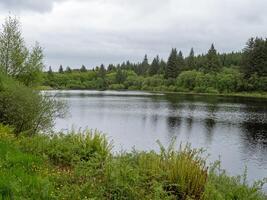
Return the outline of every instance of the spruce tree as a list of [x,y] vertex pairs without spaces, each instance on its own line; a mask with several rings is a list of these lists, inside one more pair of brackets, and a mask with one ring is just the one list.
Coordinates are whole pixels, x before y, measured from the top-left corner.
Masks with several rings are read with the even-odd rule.
[[173,48],[171,51],[170,55],[167,62],[166,70],[165,75],[167,79],[172,78],[176,78],[178,74],[177,65],[177,52],[176,48]]
[[189,55],[187,58],[187,66],[189,70],[191,70],[195,69],[196,65],[195,60],[194,50],[195,49],[191,48]]
[[85,66],[83,64],[80,70],[82,72],[86,72],[87,70]]
[[159,56],[157,55],[153,60],[149,68],[148,72],[150,76],[152,76],[158,73],[159,71],[160,65],[159,67],[160,61],[159,60]]
[[70,67],[68,65],[66,68],[66,72],[69,73],[73,72],[72,71]]
[[48,74],[52,74],[53,72],[51,66],[49,66]]
[[242,68],[246,76],[246,77],[250,77],[252,74],[256,74],[260,76],[267,76],[267,40],[263,40],[262,38],[252,38],[250,39],[249,39],[243,53],[242,66]]
[[141,75],[144,75],[147,71],[149,69],[149,65],[147,55],[145,55],[141,65],[141,72],[140,70]]
[[216,50],[214,46],[214,44],[212,44],[211,47],[208,52],[206,56],[206,62],[205,66],[203,66],[205,72],[218,72],[220,69],[221,64]]
[[98,76],[102,78],[104,78],[106,74],[106,70],[104,65],[102,63],[101,65],[98,72]]
[[178,55],[177,56],[177,74],[178,76],[180,72],[181,73],[184,69],[185,71],[185,62],[183,56],[182,51],[179,51]]
[[58,72],[61,73],[65,72],[64,71],[62,65],[60,65]]

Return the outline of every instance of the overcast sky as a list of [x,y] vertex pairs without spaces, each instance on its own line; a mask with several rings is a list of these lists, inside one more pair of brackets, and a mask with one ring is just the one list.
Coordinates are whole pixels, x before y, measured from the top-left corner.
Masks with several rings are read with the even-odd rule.
[[44,49],[46,65],[57,69],[60,64],[77,68],[83,64],[89,68],[96,65],[112,63],[119,63],[125,60],[136,61],[141,61],[146,53],[151,60],[157,54],[166,59],[172,47],[182,50],[185,56],[189,53],[190,48],[194,47],[196,53],[205,53],[213,42],[220,52],[238,51],[242,49],[248,38],[254,36],[267,37],[267,0],[0,0],[0,22],[3,23],[5,17],[10,13],[19,17],[22,24],[22,29],[27,45],[33,45],[34,41],[38,41]]

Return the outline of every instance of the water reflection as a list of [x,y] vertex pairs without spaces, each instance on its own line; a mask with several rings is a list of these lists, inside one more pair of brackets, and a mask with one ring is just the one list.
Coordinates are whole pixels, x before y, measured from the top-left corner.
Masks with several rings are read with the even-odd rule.
[[250,179],[261,178],[267,174],[267,101],[251,98],[221,97],[216,97],[189,95],[157,95],[148,93],[136,92],[111,92],[107,91],[103,92],[93,91],[51,91],[47,93],[51,95],[57,94],[57,98],[66,100],[69,104],[71,116],[65,119],[58,119],[56,123],[56,130],[71,128],[72,125],[77,128],[81,127],[83,128],[87,127],[100,130],[108,134],[108,137],[114,140],[115,150],[120,150],[121,147],[126,150],[131,150],[134,145],[136,149],[143,150],[159,150],[155,141],[159,139],[163,145],[168,145],[168,142],[175,136],[179,142],[190,142],[195,147],[205,147],[211,155],[211,160],[217,159],[219,155],[221,155],[224,167],[233,174],[239,174],[246,164],[251,175]]

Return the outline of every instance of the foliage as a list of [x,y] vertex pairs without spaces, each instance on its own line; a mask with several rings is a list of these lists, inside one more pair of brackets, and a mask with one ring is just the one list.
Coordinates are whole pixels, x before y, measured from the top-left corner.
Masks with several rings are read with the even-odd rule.
[[13,18],[9,16],[3,25],[3,30],[0,34],[0,71],[10,76],[19,80],[28,86],[33,86],[38,85],[41,81],[41,73],[44,67],[43,62],[43,52],[41,48],[37,42],[35,46],[31,50],[26,47],[24,40],[21,34],[20,24],[17,18]]
[[0,74],[0,81],[1,85],[0,94],[0,121],[1,123],[9,125],[13,127],[16,134],[18,134],[22,132],[26,132],[28,134],[35,134],[36,132],[43,131],[47,130],[52,127],[55,117],[63,115],[64,108],[63,110],[64,105],[56,101],[55,99],[46,97],[41,94],[26,87],[22,84]]
[[[91,70],[78,69],[74,70],[70,73],[52,73],[49,70],[44,76],[44,85],[54,88],[63,89],[96,89],[103,90],[108,89],[119,90],[124,89],[133,90],[166,91],[190,92],[203,93],[219,93],[224,94],[244,92],[267,92],[267,77],[265,71],[267,60],[265,49],[266,44],[265,40],[256,38],[249,41],[243,53],[239,52],[235,52],[218,54],[213,44],[206,55],[201,55],[195,56],[193,48],[191,50],[189,56],[184,58],[182,52],[173,48],[166,63],[157,56],[153,59],[150,65],[146,55],[141,63],[132,63],[128,61],[116,66],[112,64],[108,65],[107,71],[103,65]],[[62,65],[59,70],[62,71]]]
[[44,134],[38,134],[31,137],[24,136],[16,137],[12,137],[12,129],[0,125],[0,164],[1,168],[0,173],[2,179],[0,181],[0,194],[1,198],[26,199],[98,199],[163,199],[167,200],[178,199],[184,200],[191,199],[199,200],[228,199],[245,199],[262,200],[266,197],[260,192],[261,188],[265,181],[256,182],[253,186],[249,186],[243,178],[237,177],[230,177],[216,165],[211,166],[209,172],[203,154],[203,150],[192,149],[189,145],[182,145],[178,151],[174,150],[174,141],[167,150],[159,143],[161,151],[157,153],[153,151],[149,152],[139,152],[134,150],[131,152],[123,152],[116,154],[111,154],[111,146],[105,137],[97,132],[88,131],[75,133],[46,135]]

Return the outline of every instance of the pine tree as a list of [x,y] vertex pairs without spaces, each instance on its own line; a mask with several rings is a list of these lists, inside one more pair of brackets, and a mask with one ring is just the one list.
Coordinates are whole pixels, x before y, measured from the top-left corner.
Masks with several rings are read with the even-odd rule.
[[187,66],[189,70],[191,70],[195,69],[196,65],[195,60],[194,50],[195,49],[191,48],[189,55],[187,58]]
[[70,67],[68,65],[66,68],[66,72],[69,73],[73,72],[72,71]]
[[147,55],[145,55],[141,65],[141,67],[140,71],[141,75],[144,75],[147,71],[149,69],[149,65]]
[[185,71],[185,62],[183,56],[182,51],[179,51],[178,55],[177,56],[177,74],[178,76],[180,72],[181,73],[184,69]]
[[166,70],[165,74],[166,78],[176,78],[178,74],[177,65],[177,51],[174,47],[171,51],[170,55],[167,62]]
[[60,65],[58,72],[61,73],[65,72],[64,71],[62,65]]
[[87,70],[85,66],[83,64],[80,70],[82,72],[86,72]]
[[106,74],[106,70],[104,65],[102,63],[101,65],[98,72],[98,76],[102,78],[104,78]]
[[158,54],[153,60],[149,68],[148,72],[150,76],[152,76],[158,73],[160,68],[160,63]]
[[53,72],[51,66],[49,66],[48,74],[50,74],[50,76]]
[[261,38],[253,38],[249,39],[245,48],[243,52],[242,67],[243,70],[246,76],[246,77],[250,77],[251,75],[256,73],[260,76],[267,76],[267,38],[265,41]]
[[212,44],[211,47],[208,52],[206,56],[206,62],[205,66],[203,66],[205,72],[218,72],[220,69],[221,64],[219,58],[217,54],[217,52],[214,46],[214,44]]

